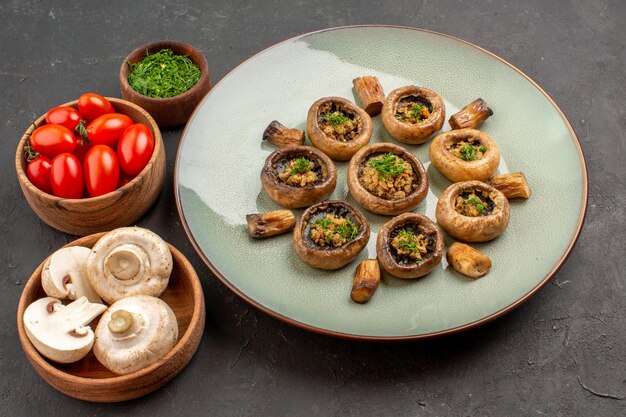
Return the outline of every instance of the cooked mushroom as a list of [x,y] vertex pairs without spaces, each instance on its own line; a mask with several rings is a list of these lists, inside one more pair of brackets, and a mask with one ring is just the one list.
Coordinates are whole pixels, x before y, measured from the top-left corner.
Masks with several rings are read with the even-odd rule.
[[370,228],[366,218],[360,211],[353,206],[343,201],[325,201],[309,207],[302,215],[294,230],[293,238],[296,254],[308,265],[318,269],[331,270],[339,269],[352,261],[365,247],[370,237]]
[[380,263],[388,273],[398,278],[409,279],[421,277],[431,272],[441,261],[444,248],[444,240],[443,235],[438,226],[426,216],[416,213],[404,213],[392,219],[383,225],[378,233],[377,244],[377,252]]
[[286,127],[276,120],[273,120],[268,126],[263,133],[262,140],[266,140],[271,143],[280,147],[300,146],[304,144],[305,139],[305,135],[304,131],[298,129]]
[[86,297],[81,297],[66,306],[58,299],[51,297],[45,297],[30,304],[25,310],[23,320],[27,336],[35,348],[45,357],[58,363],[71,363],[82,359],[91,349],[94,343],[94,334],[88,324],[107,309],[105,305],[94,303],[90,303]]
[[255,238],[264,238],[285,233],[292,230],[295,227],[296,221],[294,214],[288,210],[275,210],[270,212],[250,214],[246,215],[249,236]]
[[442,128],[445,118],[445,105],[443,99],[435,92],[427,88],[414,86],[407,86],[393,90],[385,100],[382,112],[382,124],[389,135],[401,142],[409,144],[420,144],[428,141],[433,134]]
[[177,320],[172,310],[165,302],[158,298],[145,295],[135,295],[116,301],[102,317],[96,329],[96,341],[94,345],[94,353],[97,359],[108,369],[117,374],[123,375],[140,370],[159,360],[169,352],[176,344],[178,337],[178,325]]
[[351,293],[351,298],[354,302],[361,303],[365,303],[371,299],[379,284],[381,275],[378,259],[366,259],[359,264],[356,269],[353,281],[353,285]]
[[438,201],[436,209],[436,218],[441,227],[451,236],[457,239],[468,242],[482,242],[491,240],[499,236],[507,227],[509,220],[509,202],[501,192],[488,184],[478,181],[467,181],[452,184],[443,192]]
[[88,276],[92,286],[98,294],[108,303],[112,303],[124,297],[141,294],[156,296],[161,295],[166,289],[173,266],[172,257],[167,243],[154,233],[146,229],[137,227],[125,227],[116,229],[101,237],[94,246],[88,259],[87,266]]
[[449,122],[452,129],[472,128],[476,129],[488,118],[493,115],[493,111],[488,106],[486,102],[482,98],[478,98],[462,108],[460,111],[450,117]]
[[425,198],[428,190],[428,176],[420,160],[410,152],[399,146],[389,143],[376,143],[368,145],[357,152],[350,162],[347,178],[350,193],[361,206],[374,213],[386,215],[393,215],[412,210]]
[[42,286],[46,294],[51,297],[75,300],[84,296],[92,303],[102,303],[101,299],[91,286],[86,269],[87,265],[87,260],[91,252],[91,249],[79,246],[74,246],[63,248],[58,250],[48,257],[44,264],[41,276]]
[[355,92],[359,99],[365,111],[372,117],[380,114],[383,104],[385,98],[383,90],[376,76],[364,76],[353,79],[353,84]]
[[449,131],[438,135],[430,145],[429,153],[432,164],[446,177],[454,182],[473,180],[485,181],[495,173],[500,161],[500,152],[495,142],[486,133],[470,128]]
[[471,278],[477,279],[487,274],[492,266],[491,262],[488,256],[468,245],[458,242],[454,242],[447,251],[446,258],[448,262],[454,270]]
[[318,100],[311,106],[308,112],[306,126],[306,131],[313,145],[334,160],[343,161],[349,160],[357,151],[368,143],[372,134],[372,122],[370,117],[365,111],[346,99],[338,97],[326,97]]
[[337,177],[337,171],[332,161],[319,150],[309,146],[300,146],[280,149],[267,156],[261,175],[261,180],[263,187],[267,193],[275,202],[289,208],[296,208],[305,207],[327,198],[335,189]]
[[527,182],[525,175],[521,172],[515,172],[517,173],[512,173],[496,175],[489,179],[488,184],[501,191],[508,199],[521,197],[526,199],[530,197],[531,193],[531,190]]

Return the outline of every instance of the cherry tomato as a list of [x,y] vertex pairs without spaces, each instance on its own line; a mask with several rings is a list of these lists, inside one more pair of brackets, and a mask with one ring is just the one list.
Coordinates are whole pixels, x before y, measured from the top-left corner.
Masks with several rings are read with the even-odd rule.
[[82,164],[84,160],[86,154],[92,146],[92,144],[90,143],[85,141],[80,135],[76,134],[74,136],[74,140],[76,144],[76,147],[73,153],[76,155],[81,163]]
[[132,181],[135,178],[125,174],[122,172],[119,179],[117,188],[120,188]]
[[115,111],[111,103],[104,97],[95,93],[85,93],[79,97],[78,104],[78,111],[84,116],[87,121],[91,121],[104,114],[114,113]]
[[125,115],[117,113],[113,113],[111,114],[105,114],[96,118],[87,126],[86,130],[89,141],[96,145],[107,145],[114,148],[125,129],[133,124],[133,122],[131,118]]
[[135,176],[141,172],[148,163],[152,155],[155,144],[154,139],[150,130],[145,124],[138,123],[132,125],[125,129],[117,145],[117,154],[119,161],[121,170],[129,176]]
[[52,161],[50,180],[53,194],[59,197],[68,198],[82,198],[84,189],[83,171],[80,163],[78,159],[75,155],[68,153],[62,153],[54,157]]
[[45,118],[47,124],[52,124],[64,126],[68,129],[73,132],[80,121],[84,118],[79,111],[71,107],[56,107],[48,111]]
[[33,149],[42,155],[52,158],[61,153],[70,153],[74,151],[76,147],[73,133],[64,126],[51,124],[38,127],[33,132],[30,139],[30,144]]
[[109,147],[105,145],[94,145],[87,153],[85,157],[84,166],[85,181],[88,193],[93,197],[108,193],[116,189],[117,187],[120,174],[118,161],[115,152]]
[[28,163],[26,170],[27,176],[34,185],[41,190],[49,194],[52,194],[51,180],[50,179],[52,163],[51,159],[45,156],[39,156]]

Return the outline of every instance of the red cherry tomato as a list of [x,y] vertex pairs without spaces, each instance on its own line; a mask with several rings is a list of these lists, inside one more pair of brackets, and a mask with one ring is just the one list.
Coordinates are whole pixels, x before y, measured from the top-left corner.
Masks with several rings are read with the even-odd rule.
[[78,111],[84,116],[87,121],[91,121],[104,114],[113,113],[115,112],[115,110],[110,102],[104,97],[95,93],[85,93],[79,97],[78,104]]
[[107,145],[114,148],[125,129],[133,124],[133,122],[131,118],[125,115],[117,113],[113,113],[111,114],[105,114],[95,119],[87,126],[86,130],[89,141],[96,145]]
[[52,124],[64,126],[68,129],[73,132],[80,121],[84,118],[79,111],[73,108],[69,107],[62,107],[56,107],[48,111],[45,118],[47,124]]
[[59,197],[68,198],[82,198],[84,189],[83,171],[80,163],[78,159],[75,155],[68,153],[62,153],[54,157],[52,161],[50,180],[53,194]]
[[73,133],[65,127],[58,125],[45,125],[39,127],[33,131],[30,140],[31,147],[37,152],[42,155],[52,158],[61,153],[70,153],[74,151],[76,147]]
[[28,179],[39,189],[49,194],[52,194],[52,190],[50,178],[52,163],[51,159],[45,156],[39,156],[28,163],[26,170]]
[[121,170],[129,176],[135,176],[141,172],[148,163],[152,155],[155,144],[154,139],[150,130],[145,124],[138,123],[126,128],[119,141],[117,147],[117,154]]
[[88,142],[85,142],[83,138],[79,135],[77,134],[73,136],[76,144],[76,147],[73,153],[76,155],[81,163],[82,164],[85,158],[86,153],[87,153],[92,146],[92,144]]
[[117,187],[120,174],[118,161],[115,152],[109,147],[105,145],[94,145],[87,153],[85,157],[84,166],[85,181],[88,193],[93,197],[108,193],[116,189]]
[[128,176],[122,172],[119,179],[117,188],[120,188],[132,181],[134,178],[135,177]]

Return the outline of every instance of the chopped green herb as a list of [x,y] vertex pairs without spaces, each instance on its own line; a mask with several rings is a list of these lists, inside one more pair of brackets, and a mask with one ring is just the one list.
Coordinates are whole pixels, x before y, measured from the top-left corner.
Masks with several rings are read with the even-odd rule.
[[134,64],[130,64],[130,71],[128,77],[128,83],[134,90],[145,96],[155,98],[166,98],[179,95],[189,90],[199,81],[201,74],[201,70],[191,59],[186,56],[176,54],[170,49],[165,49],[153,54],[146,52],[146,56],[140,61]]
[[345,241],[350,241],[354,239],[358,234],[358,228],[356,224],[351,220],[346,218],[346,223],[342,225],[335,227],[335,232],[339,234],[343,238],[347,240]]
[[401,239],[398,242],[401,248],[407,250],[412,253],[415,253],[419,251],[417,244],[417,237],[411,232],[405,229],[401,229],[398,233]]
[[483,153],[485,153],[487,151],[487,147],[483,145],[481,147],[480,145],[479,151]]
[[291,168],[290,175],[291,176],[295,175],[296,174],[304,173],[312,169],[314,164],[306,158],[305,157],[301,157],[297,159],[296,159]]
[[476,159],[476,154],[477,152],[475,147],[471,145],[467,144],[465,144],[459,148],[460,154],[460,158],[463,160],[467,161],[471,161]]
[[484,212],[485,208],[486,207],[482,204],[478,203],[477,205],[476,203],[477,212],[478,210],[479,214],[482,214]]
[[369,166],[375,169],[378,173],[379,177],[384,178],[397,176],[404,172],[404,165],[401,159],[390,153],[386,153],[380,157],[372,158],[369,162]]
[[346,122],[350,121],[350,119],[346,117],[342,114],[340,112],[336,111],[336,112],[324,114],[324,119],[335,127]]
[[313,226],[317,226],[318,225],[324,229],[329,228],[327,227],[331,224],[331,220],[327,217],[329,216],[325,216],[317,219],[313,222]]
[[419,121],[420,120],[422,120],[422,111],[425,107],[423,106],[418,103],[414,103],[411,108],[410,116],[415,119]]
[[472,204],[477,205],[482,203],[481,200],[476,197],[472,197],[468,199],[467,199],[462,203],[467,204]]

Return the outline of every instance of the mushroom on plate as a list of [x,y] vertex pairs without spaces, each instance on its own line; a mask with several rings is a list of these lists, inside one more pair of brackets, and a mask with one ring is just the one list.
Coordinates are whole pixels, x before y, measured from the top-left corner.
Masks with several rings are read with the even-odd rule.
[[46,297],[38,300],[29,305],[24,312],[23,321],[27,336],[35,348],[45,357],[58,363],[71,363],[82,359],[91,349],[94,343],[94,334],[88,324],[107,309],[105,305],[94,303],[90,303],[86,297],[81,297],[66,306],[58,299],[51,297]]
[[389,135],[401,142],[409,144],[420,144],[428,141],[433,134],[442,128],[445,118],[445,105],[443,99],[435,92],[426,88],[412,85],[396,89],[389,93],[384,102],[382,113],[382,125]]
[[337,171],[330,158],[317,149],[309,146],[298,146],[279,149],[268,156],[261,173],[261,180],[263,187],[267,193],[275,202],[289,208],[298,208],[305,207],[325,199],[334,191],[337,179]]
[[122,227],[114,230],[101,237],[93,247],[87,262],[88,276],[92,286],[99,295],[108,303],[112,303],[124,297],[141,294],[156,296],[161,295],[166,289],[173,266],[172,256],[167,243],[156,234],[147,229],[136,227]]
[[385,215],[393,215],[412,210],[425,198],[428,190],[428,176],[420,160],[410,152],[399,146],[389,143],[377,143],[368,145],[357,152],[351,160],[349,165],[347,179],[350,193],[361,206],[374,213]]
[[371,118],[365,111],[348,100],[338,97],[324,97],[313,103],[308,112],[306,126],[307,133],[313,145],[334,160],[343,161],[349,160],[357,151],[368,143],[371,137],[373,128]]
[[48,257],[44,264],[41,276],[42,287],[48,296],[60,299],[69,299],[74,300],[84,296],[92,303],[102,303],[101,299],[91,286],[86,269],[87,261],[92,249],[80,246],[73,246],[64,248],[58,250]]
[[405,213],[392,219],[383,225],[379,232],[377,240],[377,252],[380,263],[388,273],[398,278],[409,279],[421,277],[432,271],[440,262],[443,256],[444,244],[443,235],[439,228],[432,220],[425,216],[417,213]]
[[483,242],[491,240],[501,235],[508,225],[510,214],[509,202],[502,192],[487,184],[479,181],[465,181],[450,185],[441,195],[436,205],[436,218],[441,227],[451,236],[457,239],[468,242]]
[[172,310],[165,302],[158,298],[145,295],[136,295],[127,297],[113,303],[102,317],[96,329],[96,341],[94,345],[94,353],[97,359],[108,369],[116,374],[123,375],[142,369],[157,361],[167,354],[175,345],[178,338],[178,323]]
[[308,265],[318,269],[331,270],[339,269],[352,261],[366,247],[370,234],[370,228],[366,218],[357,208],[343,201],[325,201],[309,207],[302,215],[294,230],[293,239],[296,254]]
[[485,133],[475,129],[465,128],[442,133],[435,138],[429,147],[429,153],[432,164],[446,177],[453,182],[475,180],[484,181],[490,178],[497,170],[500,160],[500,152],[495,142]]

